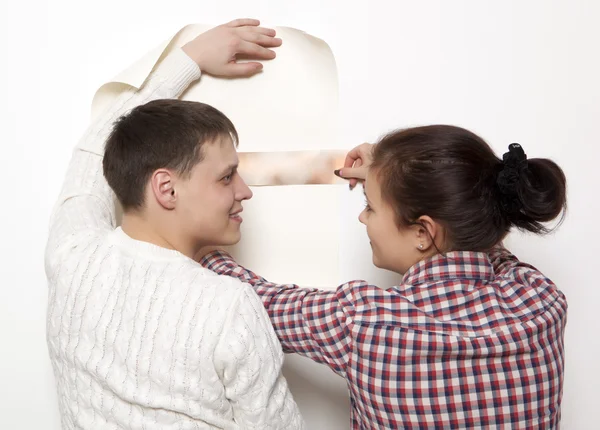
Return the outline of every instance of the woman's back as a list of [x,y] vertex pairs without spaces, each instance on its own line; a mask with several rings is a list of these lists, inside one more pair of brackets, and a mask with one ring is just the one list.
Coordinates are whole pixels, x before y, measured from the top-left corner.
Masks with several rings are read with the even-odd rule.
[[553,283],[532,267],[520,263],[504,250],[491,255],[480,253],[455,252],[437,256],[414,267],[405,275],[401,286],[385,290],[363,284],[352,286],[355,306],[352,324],[353,347],[347,370],[347,377],[351,393],[355,428],[554,428],[559,423],[563,364],[563,333],[566,315],[566,299]]

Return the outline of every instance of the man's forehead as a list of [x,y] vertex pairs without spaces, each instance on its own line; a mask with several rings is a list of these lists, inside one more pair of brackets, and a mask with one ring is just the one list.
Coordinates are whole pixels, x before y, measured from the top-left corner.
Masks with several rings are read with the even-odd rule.
[[237,151],[233,143],[232,139],[228,137],[222,138],[213,140],[215,141],[205,143],[202,148],[203,154],[203,164],[215,170],[220,170],[230,166],[239,164]]

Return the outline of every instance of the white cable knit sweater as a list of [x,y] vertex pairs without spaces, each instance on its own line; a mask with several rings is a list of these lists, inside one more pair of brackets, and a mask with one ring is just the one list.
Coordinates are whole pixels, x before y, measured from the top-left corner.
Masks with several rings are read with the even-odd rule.
[[52,216],[46,254],[46,269],[49,285],[47,341],[56,379],[63,429],[303,429],[303,421],[281,373],[283,353],[262,304],[252,289],[236,279],[216,275],[178,252],[131,239],[119,228],[115,229],[114,196],[102,174],[103,147],[115,119],[136,106],[155,99],[178,97],[200,74],[197,65],[180,50],[176,50],[160,64],[140,90],[126,93],[88,129],[74,152],[60,196]]

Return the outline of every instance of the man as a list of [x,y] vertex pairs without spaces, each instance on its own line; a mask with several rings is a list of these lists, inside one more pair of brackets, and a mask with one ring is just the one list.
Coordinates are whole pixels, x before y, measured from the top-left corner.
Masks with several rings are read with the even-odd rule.
[[[253,195],[237,173],[237,134],[232,123],[220,112],[208,105],[174,100],[202,73],[230,77],[249,76],[261,70],[260,62],[236,63],[236,55],[270,60],[276,56],[270,48],[281,45],[273,30],[260,27],[257,20],[237,20],[208,31],[166,57],[139,90],[125,93],[88,129],[75,150],[52,218],[46,254],[46,270],[50,288],[47,331],[48,345],[57,385],[63,428],[221,428],[292,429],[304,427],[296,405],[281,374],[283,354],[263,306],[250,287],[233,278],[218,276],[195,263],[193,256],[205,245],[229,245],[239,241],[242,201]],[[122,227],[116,228],[113,199],[116,195],[124,210]]]

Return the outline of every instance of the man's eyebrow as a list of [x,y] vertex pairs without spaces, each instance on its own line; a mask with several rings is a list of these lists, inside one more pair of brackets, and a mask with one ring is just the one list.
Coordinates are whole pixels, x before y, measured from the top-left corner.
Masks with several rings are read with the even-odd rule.
[[223,169],[219,175],[220,176],[226,175],[228,173],[232,173],[236,171],[238,167],[239,163],[234,163],[230,165]]

